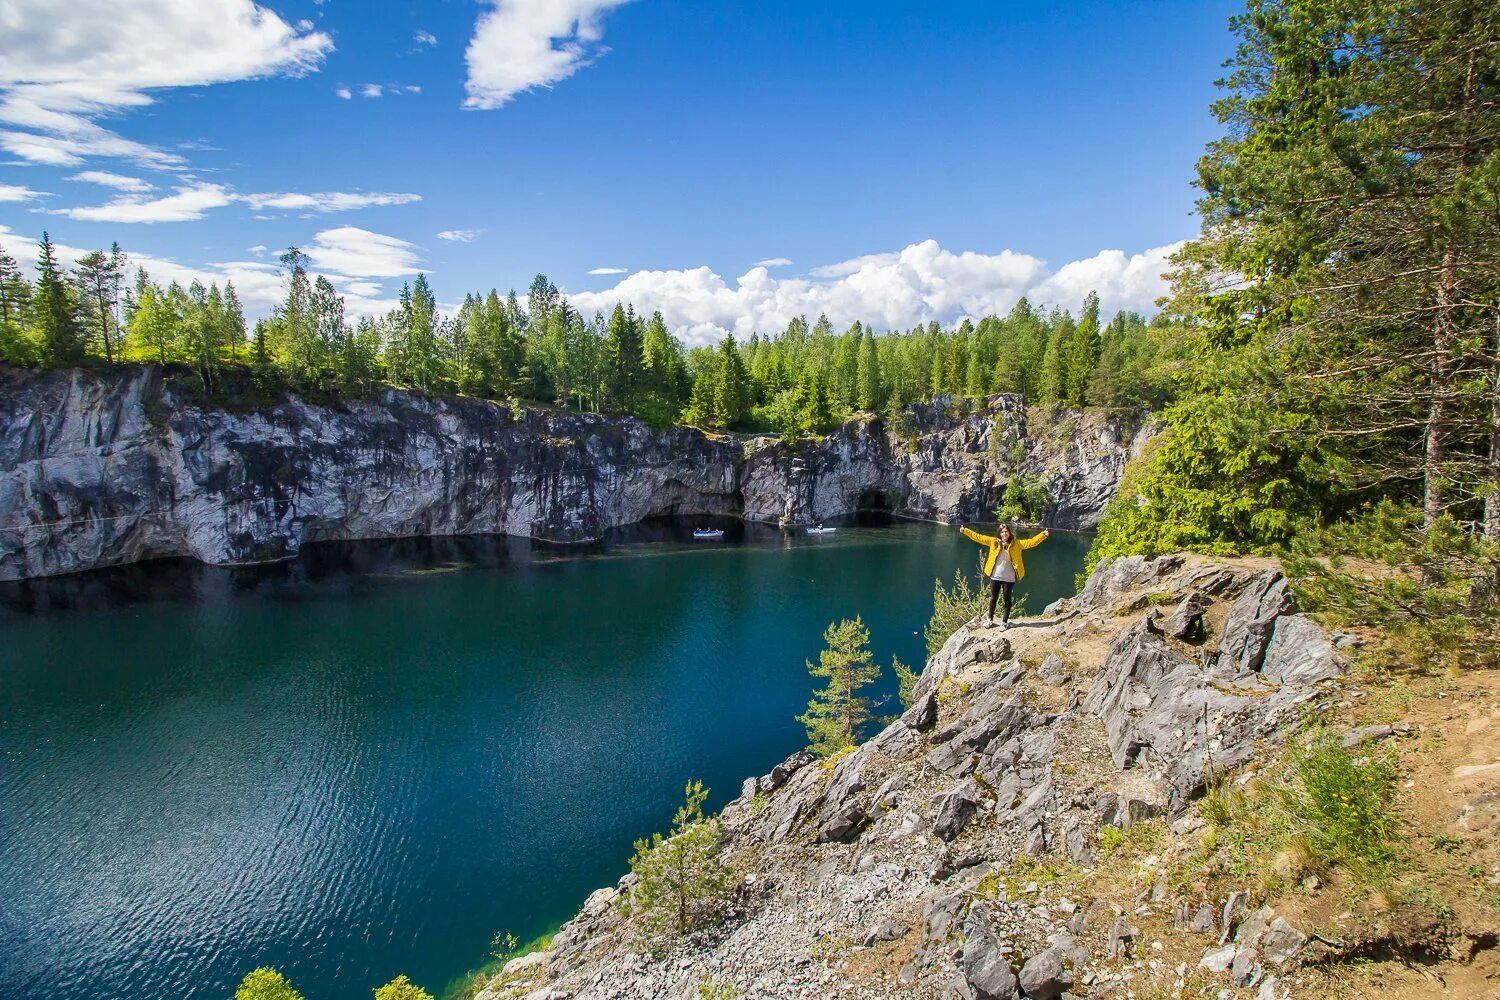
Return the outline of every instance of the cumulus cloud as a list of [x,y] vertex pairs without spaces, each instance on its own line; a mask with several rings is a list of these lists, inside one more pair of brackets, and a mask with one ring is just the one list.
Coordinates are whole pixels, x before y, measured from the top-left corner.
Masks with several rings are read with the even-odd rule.
[[318,232],[311,244],[303,249],[317,269],[353,278],[390,278],[414,275],[421,271],[416,247],[407,241],[351,226],[344,226]]
[[361,95],[367,98],[377,98],[382,96],[383,90],[381,85],[373,83],[367,83],[361,87]]
[[414,36],[415,43],[419,45],[432,46],[436,46],[438,41],[435,35],[425,30],[418,30]]
[[466,50],[467,74],[465,107],[484,110],[499,108],[523,92],[552,85],[566,79],[608,51],[602,44],[604,15],[629,0],[488,0],[489,9],[481,14]]
[[619,275],[627,273],[628,269],[616,267],[597,267],[590,270],[586,273],[592,276]]
[[452,242],[469,243],[473,241],[480,232],[477,230],[467,230],[455,229],[453,230],[445,230],[436,234],[437,238],[445,241]]
[[[278,265],[268,261],[224,261],[195,266],[182,264],[172,259],[132,252],[126,249],[127,267],[131,275],[138,266],[144,268],[153,280],[166,284],[174,281],[185,286],[197,280],[206,285],[216,282],[222,287],[232,281],[249,319],[268,314],[285,297],[285,280]],[[342,273],[320,264],[314,259],[315,269],[329,278],[346,301],[346,311],[351,316],[371,316],[383,314],[399,304],[381,283],[363,275]],[[0,223],[0,243],[28,270],[36,265],[36,243]],[[59,241],[53,244],[59,260],[64,266],[72,267],[88,250]],[[357,256],[345,262],[357,263]]]
[[100,170],[87,170],[68,176],[68,180],[99,185],[134,194],[139,194],[152,191],[153,185],[140,178],[118,174],[113,172]]
[[0,203],[29,201],[44,196],[45,192],[36,191],[24,186],[0,184]]
[[1024,295],[1036,305],[1056,305],[1076,310],[1089,290],[1098,291],[1106,313],[1122,309],[1148,310],[1167,289],[1162,274],[1179,243],[1130,255],[1112,249],[1051,271],[1039,257],[1007,250],[994,254],[949,252],[930,239],[893,252],[872,254],[814,269],[809,278],[773,278],[763,262],[730,283],[709,268],[633,272],[605,291],[572,293],[569,300],[585,314],[612,309],[616,303],[632,302],[639,313],[660,310],[675,333],[691,343],[713,342],[729,332],[744,338],[754,332],[778,332],[797,315],[812,318],[825,313],[838,328],[860,320],[881,329],[905,329],[934,319],[944,324],[1006,312]]
[[343,100],[351,100],[353,95],[351,90],[347,86],[342,86],[335,89],[336,96]]
[[349,192],[289,193],[255,193],[244,195],[241,199],[257,211],[276,210],[328,213],[353,210],[371,207],[399,205],[420,201],[422,196],[413,193],[377,192],[367,193]]
[[152,199],[137,195],[124,195],[102,205],[60,209],[54,212],[81,221],[124,223],[149,223],[195,221],[202,218],[206,211],[233,203],[234,195],[219,184],[195,184],[176,188],[174,194]]
[[774,257],[760,260],[751,266],[770,268],[789,266],[793,263],[790,259],[782,257]]
[[96,156],[124,157],[157,168],[180,166],[179,155],[124,138],[96,123],[99,117],[149,105],[156,90],[310,72],[334,46],[326,33],[289,25],[275,13],[248,0],[88,0],[7,0],[0,14],[0,125],[0,148],[29,162],[70,167]]

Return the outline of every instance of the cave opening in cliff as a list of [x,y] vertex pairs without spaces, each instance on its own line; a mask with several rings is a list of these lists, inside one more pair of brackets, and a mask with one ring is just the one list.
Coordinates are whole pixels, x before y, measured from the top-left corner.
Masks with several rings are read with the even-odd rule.
[[855,512],[857,523],[870,525],[889,524],[893,519],[893,514],[899,499],[881,490],[865,490],[856,500]]

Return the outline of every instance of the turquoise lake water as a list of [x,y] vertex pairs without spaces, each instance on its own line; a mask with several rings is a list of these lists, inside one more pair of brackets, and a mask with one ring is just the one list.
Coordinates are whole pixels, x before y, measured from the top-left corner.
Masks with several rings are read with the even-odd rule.
[[[403,972],[435,993],[481,961],[497,931],[528,939],[572,915],[588,893],[625,873],[633,839],[667,826],[687,780],[703,779],[717,807],[806,741],[796,717],[814,687],[804,668],[832,619],[863,615],[878,662],[921,664],[934,579],[977,570],[978,548],[950,528],[901,522],[815,538],[732,524],[725,542],[692,542],[687,524],[643,525],[583,550],[508,539],[421,540],[314,547],[293,563],[243,572],[173,562],[0,588],[0,977],[6,999],[229,998],[243,973],[262,963],[284,970],[309,1000],[368,1000],[372,988]],[[1071,593],[1089,538],[1060,532],[1027,556],[1029,608]]]

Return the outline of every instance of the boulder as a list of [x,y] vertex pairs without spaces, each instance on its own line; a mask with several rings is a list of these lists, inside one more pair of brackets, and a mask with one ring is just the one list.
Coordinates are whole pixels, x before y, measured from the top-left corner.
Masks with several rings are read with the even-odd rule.
[[1283,684],[1309,685],[1343,675],[1347,669],[1346,660],[1336,652],[1324,630],[1306,616],[1290,614],[1277,619],[1261,665],[1262,676]]
[[974,903],[964,924],[965,942],[962,954],[964,978],[977,1000],[1013,1000],[1017,997],[1018,981],[991,927],[988,904],[981,901]]
[[910,931],[904,923],[888,917],[877,921],[868,928],[860,937],[859,941],[862,946],[871,947],[877,944],[899,939]]
[[1212,604],[1211,598],[1195,589],[1186,596],[1160,625],[1161,630],[1165,635],[1179,639],[1183,639],[1203,628],[1204,615]]
[[901,721],[917,732],[926,732],[934,726],[938,717],[938,705],[935,690],[913,700],[912,705],[901,715]]
[[1085,612],[1114,604],[1124,592],[1156,583],[1166,578],[1183,565],[1183,557],[1176,555],[1158,557],[1132,556],[1103,559],[1098,563],[1077,600],[1078,607]]
[[1071,679],[1071,673],[1065,661],[1055,653],[1049,653],[1043,660],[1037,669],[1038,678],[1049,684],[1061,686]]
[[1255,672],[1261,667],[1277,619],[1296,610],[1295,600],[1283,575],[1277,570],[1267,569],[1253,576],[1230,608],[1219,644],[1218,664],[1232,674]]
[[1023,966],[1017,979],[1022,995],[1029,1000],[1057,1000],[1073,986],[1074,977],[1063,950],[1053,947],[1032,957]]
[[945,842],[954,840],[971,821],[977,809],[979,794],[978,786],[972,779],[968,779],[951,789],[934,797],[933,802],[934,823],[933,833]]

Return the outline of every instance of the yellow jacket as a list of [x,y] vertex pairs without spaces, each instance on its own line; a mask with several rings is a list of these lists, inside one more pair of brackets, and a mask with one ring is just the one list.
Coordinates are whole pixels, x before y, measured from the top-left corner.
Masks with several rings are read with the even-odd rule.
[[[961,527],[961,532],[967,537],[979,544],[989,546],[982,569],[987,579],[992,574],[1000,552],[1003,547],[998,537],[981,534],[966,527]],[[1049,532],[1044,529],[1041,533],[1025,540],[1013,539],[1008,549],[1008,553],[1018,581],[1024,577],[1025,571],[1022,553],[1042,543],[1048,536]]]

